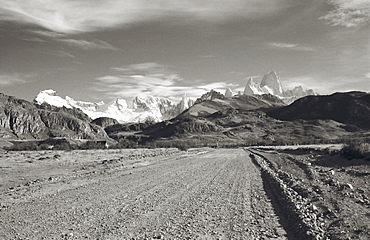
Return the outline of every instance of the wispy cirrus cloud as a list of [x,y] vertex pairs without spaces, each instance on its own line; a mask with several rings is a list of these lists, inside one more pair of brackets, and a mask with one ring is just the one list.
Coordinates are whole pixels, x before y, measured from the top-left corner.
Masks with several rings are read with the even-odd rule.
[[26,37],[21,39],[24,41],[33,42],[45,42],[45,40],[37,37],[27,37],[29,38]]
[[77,57],[75,56],[74,55],[64,51],[55,51],[53,52],[48,53],[48,54],[60,57],[75,58]]
[[30,81],[29,78],[33,76],[32,74],[14,73],[9,74],[7,73],[1,74],[0,72],[0,86],[6,87],[4,86],[9,86],[26,83]]
[[[40,37],[43,37],[47,39],[51,39],[56,41],[65,43],[70,46],[75,47],[77,47],[86,50],[106,49],[107,50],[117,50],[119,49],[110,44],[104,41],[95,39],[93,40],[78,39],[68,38],[66,34],[43,30],[32,30],[31,33],[35,34]],[[31,38],[34,39],[39,39],[39,41],[46,41],[40,38]]]
[[357,26],[361,26],[370,23],[370,2],[367,0],[328,0],[329,3],[334,6],[334,9],[329,12],[324,16],[320,18],[330,25],[335,26],[353,27]]
[[65,34],[51,31],[41,30],[33,30],[29,32],[34,33],[40,36],[46,37],[48,38],[52,38],[56,39],[65,38],[66,36]]
[[182,80],[177,74],[169,70],[168,68],[157,63],[150,62],[146,63],[143,63],[111,68],[112,74],[96,78],[95,88],[93,89],[103,92],[113,97],[118,97],[131,98],[142,95],[148,95],[169,97],[175,93],[173,92],[181,91],[182,87],[175,87],[175,82],[178,82]]
[[117,50],[117,48],[106,42],[99,40],[95,41],[91,41],[74,39],[61,39],[58,41],[67,43],[68,45],[80,48],[87,50],[102,49]]
[[268,45],[270,47],[277,49],[296,50],[294,51],[316,51],[318,50],[314,47],[306,46],[299,44],[288,43],[278,42],[269,42]]
[[186,22],[190,19],[196,19],[209,22],[214,22],[223,21],[234,18],[255,18],[263,16],[268,16],[285,7],[285,3],[290,3],[294,1],[290,0],[250,0],[246,1],[234,0],[223,1],[221,0],[205,0],[201,1],[187,0],[160,0],[156,1],[140,0],[96,0],[92,1],[82,0],[76,0],[72,1],[60,0],[47,1],[35,0],[24,1],[22,0],[0,0],[0,20],[13,21],[41,26],[52,31],[68,34],[95,31],[101,29],[111,28],[164,18],[173,17],[178,21],[184,18]]
[[211,83],[206,83],[190,86],[183,85],[183,79],[178,74],[167,67],[157,63],[150,62],[148,63],[135,64],[116,68],[111,68],[112,74],[96,78],[94,89],[97,91],[104,92],[107,96],[116,97],[131,98],[144,95],[159,96],[166,97],[175,101],[179,101],[184,94],[193,98],[197,98],[206,92],[212,90],[225,91],[226,88],[238,86],[234,84],[221,82]]
[[167,79],[168,78],[172,79],[173,78],[178,78],[178,80],[181,80],[174,71],[170,70],[170,68],[161,64],[159,64],[155,62],[148,62],[144,63],[141,63],[128,65],[120,67],[113,67],[110,69],[121,73],[122,73],[126,75],[142,75],[158,77]]

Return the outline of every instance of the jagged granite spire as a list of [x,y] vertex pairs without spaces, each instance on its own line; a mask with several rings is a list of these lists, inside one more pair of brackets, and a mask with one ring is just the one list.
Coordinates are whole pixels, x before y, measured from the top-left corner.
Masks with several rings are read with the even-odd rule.
[[252,77],[251,76],[248,80],[246,85],[244,89],[244,95],[249,95],[260,94],[258,95],[264,94],[264,93],[261,88],[258,84],[254,82]]
[[312,89],[305,89],[301,86],[296,86],[294,89],[285,91],[280,80],[275,71],[271,71],[264,75],[260,84],[255,83],[252,78],[249,78],[245,87],[244,91],[244,95],[255,95],[270,94],[278,97],[287,104],[289,104],[298,99],[305,96],[310,95],[317,95],[317,92]]
[[270,72],[264,75],[261,82],[260,86],[261,88],[266,90],[269,93],[273,95],[284,96],[284,90],[279,77],[277,75],[275,71],[270,71]]
[[228,98],[234,97],[232,96],[234,95],[231,89],[229,88],[227,89],[226,89],[225,93],[225,97]]
[[192,106],[194,102],[188,97],[187,96],[185,92],[181,100],[178,105],[178,107],[179,113],[180,113],[186,110]]

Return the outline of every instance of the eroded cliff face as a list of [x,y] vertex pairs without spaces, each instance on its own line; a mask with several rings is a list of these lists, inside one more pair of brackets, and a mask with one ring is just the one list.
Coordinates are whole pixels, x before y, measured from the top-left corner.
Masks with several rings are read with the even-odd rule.
[[30,102],[2,94],[0,94],[0,120],[1,134],[3,138],[41,138],[47,136],[47,130],[45,125],[41,119],[37,108]]
[[91,139],[104,138],[108,137],[104,130],[98,126],[90,123],[90,118],[81,112],[75,110],[45,106],[39,107],[35,106],[33,103],[2,94],[0,94],[0,137],[11,139],[23,139],[34,138],[39,139],[49,137],[55,137],[82,138]]
[[85,139],[106,138],[108,137],[105,132],[102,128],[98,126],[82,120],[77,118],[72,115],[67,114],[64,112],[56,112],[45,110],[39,110],[39,114],[42,121],[49,130],[49,137],[67,137],[81,139]]

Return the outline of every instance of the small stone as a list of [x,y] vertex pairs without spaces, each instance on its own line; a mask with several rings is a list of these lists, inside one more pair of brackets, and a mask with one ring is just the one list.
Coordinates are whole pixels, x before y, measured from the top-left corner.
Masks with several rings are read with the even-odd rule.
[[317,211],[318,209],[313,203],[312,205],[312,209],[313,211]]

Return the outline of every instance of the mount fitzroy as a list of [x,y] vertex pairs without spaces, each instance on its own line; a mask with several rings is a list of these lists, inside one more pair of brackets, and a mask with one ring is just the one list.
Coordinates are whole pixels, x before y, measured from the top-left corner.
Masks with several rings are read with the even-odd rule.
[[[106,104],[102,102],[95,103],[91,102],[77,101],[67,96],[63,98],[58,95],[56,91],[50,89],[42,91],[34,98],[34,103],[39,105],[46,104],[57,107],[75,108],[79,109],[93,119],[104,117],[116,119],[119,123],[138,122],[144,122],[149,120],[155,122],[159,122],[170,119],[175,117],[194,104],[193,100],[184,95],[181,101],[177,104],[166,98],[149,96],[141,97],[135,97],[131,102],[122,98],[118,98],[113,101]],[[279,98],[287,104],[289,104],[302,97],[309,95],[318,95],[313,89],[304,90],[300,85],[292,90],[284,91],[282,83],[274,70],[264,75],[260,84],[255,83],[250,77],[245,87],[243,95],[257,95],[270,94]],[[225,97],[230,98],[234,96],[230,88],[225,91]]]
[[[280,99],[287,104],[289,104],[300,98],[310,95],[317,95],[316,91],[312,89],[305,90],[302,86],[296,86],[294,89],[285,91],[280,80],[275,71],[271,71],[263,76],[262,80],[260,84],[255,83],[252,77],[248,79],[246,87],[244,89],[244,95],[255,95],[270,94],[276,96]],[[228,91],[226,94],[230,94]]]

